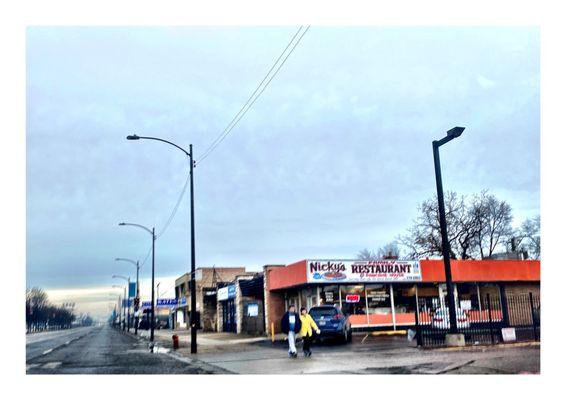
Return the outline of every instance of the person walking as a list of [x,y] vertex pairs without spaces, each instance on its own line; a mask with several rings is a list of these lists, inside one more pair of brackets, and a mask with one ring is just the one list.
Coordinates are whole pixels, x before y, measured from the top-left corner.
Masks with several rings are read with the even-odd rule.
[[301,326],[300,335],[303,339],[303,352],[305,357],[310,357],[312,354],[310,347],[314,337],[313,332],[313,328],[317,334],[320,334],[320,330],[311,316],[307,313],[306,308],[302,307],[300,311],[301,315],[300,316]]
[[295,358],[297,357],[296,342],[296,334],[300,332],[301,328],[301,321],[299,315],[295,311],[295,306],[291,304],[288,308],[288,312],[285,313],[281,321],[281,331],[287,335],[289,348],[288,352],[290,357]]

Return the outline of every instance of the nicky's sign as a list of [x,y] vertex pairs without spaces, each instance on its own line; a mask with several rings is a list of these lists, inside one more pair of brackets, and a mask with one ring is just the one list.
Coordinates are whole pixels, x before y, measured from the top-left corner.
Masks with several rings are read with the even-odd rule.
[[422,279],[419,261],[383,260],[366,261],[330,260],[307,260],[307,278],[308,282],[400,282],[421,281]]

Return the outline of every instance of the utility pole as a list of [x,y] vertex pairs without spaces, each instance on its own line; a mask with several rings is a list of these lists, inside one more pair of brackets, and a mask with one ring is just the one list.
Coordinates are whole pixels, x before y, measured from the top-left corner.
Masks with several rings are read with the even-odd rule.
[[195,245],[194,222],[194,200],[193,171],[194,165],[192,144],[190,144],[189,159],[190,157],[190,198],[191,212],[190,210],[191,218],[191,286],[190,290],[191,298],[191,316],[190,320],[191,328],[191,354],[197,354],[197,343],[196,310],[196,292],[195,269]]

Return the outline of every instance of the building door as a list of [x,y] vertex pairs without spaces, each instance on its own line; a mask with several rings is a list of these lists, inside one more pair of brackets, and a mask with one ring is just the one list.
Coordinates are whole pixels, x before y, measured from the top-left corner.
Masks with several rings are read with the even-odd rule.
[[231,332],[236,333],[236,311],[234,299],[231,299],[223,302],[223,332]]

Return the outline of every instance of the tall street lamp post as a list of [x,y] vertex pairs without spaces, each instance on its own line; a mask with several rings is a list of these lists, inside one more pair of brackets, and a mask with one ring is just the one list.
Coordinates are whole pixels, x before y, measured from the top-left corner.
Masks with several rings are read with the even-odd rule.
[[457,334],[457,328],[456,309],[450,262],[450,245],[448,239],[443,191],[439,153],[439,147],[455,138],[459,137],[465,129],[464,127],[455,127],[447,131],[447,136],[437,141],[432,141],[434,161],[437,193],[442,243],[442,248],[446,280],[449,311],[450,333]]
[[134,301],[134,332],[136,336],[138,331],[139,315],[139,305],[140,301],[139,290],[139,271],[140,267],[139,265],[139,261],[135,261],[130,259],[124,258],[115,258],[115,261],[122,261],[129,262],[136,266],[136,293]]
[[189,158],[190,168],[190,205],[191,227],[191,255],[190,294],[191,298],[190,315],[191,339],[191,353],[197,353],[197,335],[196,300],[195,269],[195,245],[194,222],[194,197],[193,174],[194,165],[192,144],[189,145],[189,150],[188,152],[181,147],[169,141],[154,137],[148,137],[133,135],[128,135],[127,140],[139,140],[141,139],[154,140],[166,143],[175,147],[180,150]]
[[127,285],[125,288],[124,297],[126,302],[127,314],[127,318],[126,322],[127,326],[127,330],[129,333],[130,329],[130,300],[128,290],[129,292],[130,279],[131,278],[120,275],[113,275],[112,278],[118,278],[123,279],[127,281]]
[[[118,308],[117,310],[117,305],[119,308],[121,296],[119,295],[118,294],[116,298],[115,295],[110,298],[114,301],[114,312],[113,316],[112,325],[114,328],[116,325],[116,317],[118,317],[118,324],[120,325],[120,318],[121,310]],[[117,285],[112,285],[112,287],[120,288],[121,290],[121,287]]]
[[[120,325],[122,328],[122,330],[125,330],[125,313],[124,302],[125,294],[126,292],[124,287],[124,298],[121,298],[120,294],[118,300],[119,304],[120,310],[119,308]],[[122,289],[122,286],[116,285],[112,285],[113,288],[117,288]]]
[[132,226],[140,228],[148,232],[152,237],[152,266],[151,289],[151,308],[150,331],[150,350],[153,354],[154,348],[154,327],[155,323],[154,292],[155,265],[155,228],[150,229],[142,225],[138,224],[121,222],[118,226]]

